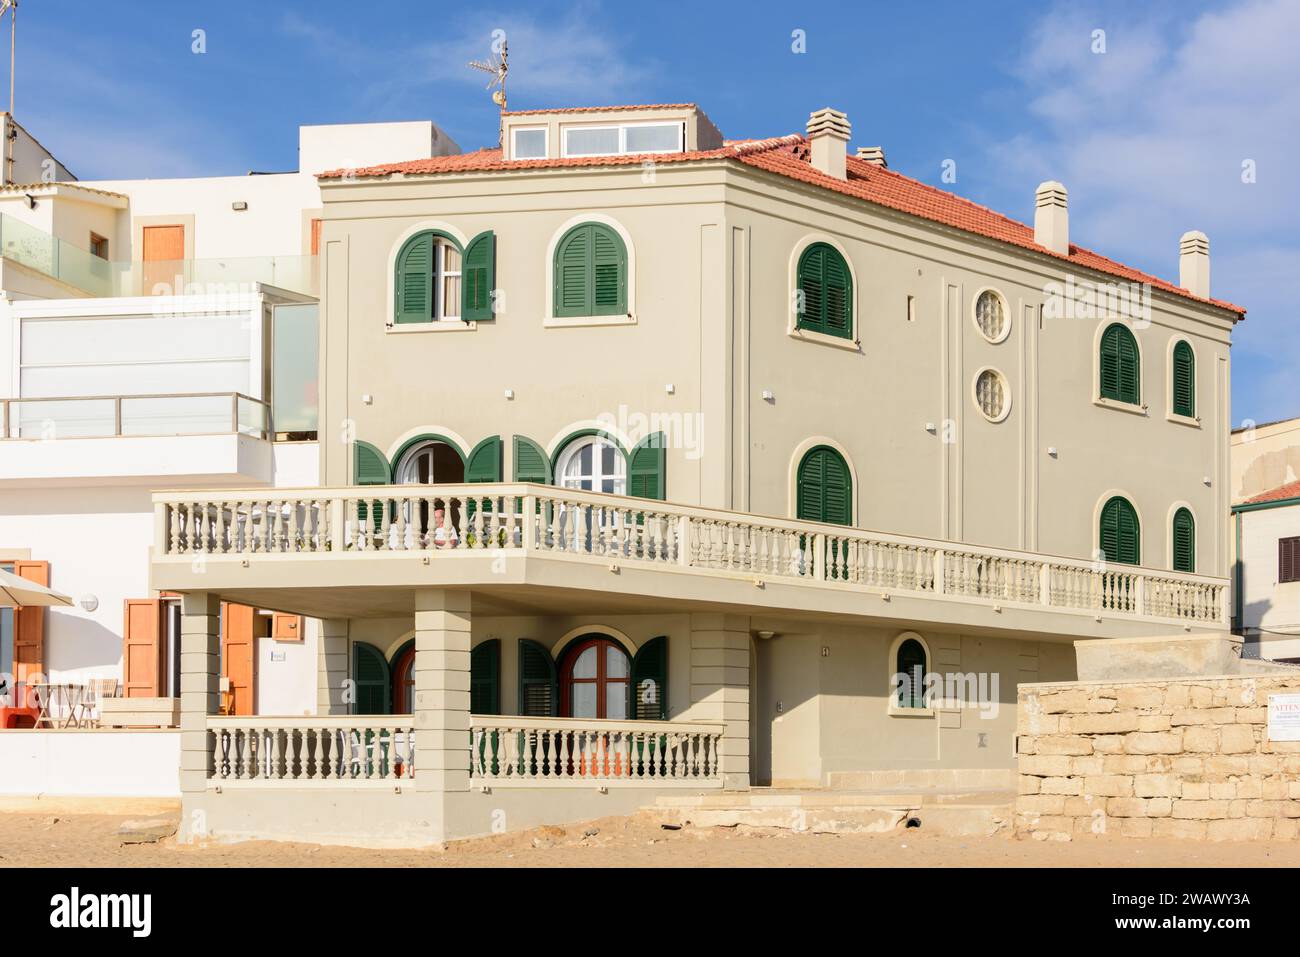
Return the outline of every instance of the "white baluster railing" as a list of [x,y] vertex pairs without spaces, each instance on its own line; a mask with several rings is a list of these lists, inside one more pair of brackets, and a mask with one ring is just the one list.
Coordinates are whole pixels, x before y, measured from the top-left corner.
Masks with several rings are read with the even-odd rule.
[[369,716],[340,715],[291,717],[261,716],[209,716],[208,723],[212,762],[211,780],[223,784],[282,786],[342,786],[399,785],[414,778],[414,727],[409,715]]

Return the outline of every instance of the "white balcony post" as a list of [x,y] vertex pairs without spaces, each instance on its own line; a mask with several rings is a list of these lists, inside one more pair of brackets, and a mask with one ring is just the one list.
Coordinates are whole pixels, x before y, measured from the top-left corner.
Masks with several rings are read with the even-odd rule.
[[1146,577],[1142,575],[1138,575],[1134,577],[1134,611],[1135,615],[1140,617],[1145,615],[1146,597],[1145,599],[1146,583]]
[[470,775],[470,689],[471,597],[469,592],[445,589],[418,589],[415,594],[415,652],[414,675],[415,780],[418,791],[468,791]]
[[318,663],[317,700],[316,715],[339,715],[348,713],[348,705],[344,695],[349,674],[349,631],[350,621],[346,619],[324,619],[319,622],[317,657]]
[[[180,719],[181,754],[180,759],[180,786],[183,798],[197,797],[205,791],[212,768],[212,746],[208,729],[208,716],[217,713],[219,702],[219,662],[220,602],[218,596],[207,592],[183,594],[180,651],[181,660]],[[196,823],[189,814],[182,813],[181,839],[190,839]]]
[[537,547],[537,496],[533,494],[523,496],[522,502],[522,533],[521,542],[523,551],[531,551]]
[[1046,606],[1051,604],[1051,563],[1043,562],[1040,568],[1040,590],[1039,603]]
[[693,614],[690,619],[691,635],[690,668],[690,717],[698,720],[726,722],[720,746],[720,763],[723,785],[727,789],[748,789],[750,782],[750,644],[749,619],[739,616],[716,614]]
[[691,524],[689,515],[683,514],[677,518],[677,536],[678,564],[684,567],[691,566],[691,549],[689,543]]
[[340,496],[333,496],[329,501],[329,530],[330,534],[329,545],[331,552],[338,555],[344,551],[346,542],[346,511],[345,500]]
[[934,551],[933,562],[933,569],[934,593],[937,595],[945,593],[945,554],[943,550],[939,549]]
[[822,532],[810,537],[812,550],[813,578],[817,581],[826,581],[826,536]]

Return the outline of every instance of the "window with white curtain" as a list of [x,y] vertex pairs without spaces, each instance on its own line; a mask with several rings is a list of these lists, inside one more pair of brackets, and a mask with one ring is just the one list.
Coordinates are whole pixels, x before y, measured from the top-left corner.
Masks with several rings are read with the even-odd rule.
[[627,484],[626,462],[622,452],[614,442],[602,436],[587,436],[571,442],[560,455],[557,470],[558,484],[565,488],[625,495]]

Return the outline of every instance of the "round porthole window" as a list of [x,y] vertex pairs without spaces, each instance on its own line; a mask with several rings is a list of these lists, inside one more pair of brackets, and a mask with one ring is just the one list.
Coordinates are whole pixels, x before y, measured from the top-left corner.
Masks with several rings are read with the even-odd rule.
[[1007,306],[1001,295],[992,289],[986,289],[977,296],[975,304],[975,322],[982,335],[991,343],[999,343],[1005,340],[1010,330]]
[[986,368],[978,373],[974,381],[974,400],[983,415],[991,422],[1001,422],[1008,415],[1010,407],[1010,391],[1004,376],[996,369]]

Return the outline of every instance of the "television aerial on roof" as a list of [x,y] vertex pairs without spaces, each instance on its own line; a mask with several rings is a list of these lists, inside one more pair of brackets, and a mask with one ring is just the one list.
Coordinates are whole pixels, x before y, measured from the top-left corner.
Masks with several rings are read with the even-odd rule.
[[506,92],[506,80],[508,72],[508,44],[502,35],[499,40],[499,52],[497,48],[498,41],[494,40],[492,52],[487,60],[473,60],[468,63],[469,67],[488,74],[492,76],[485,89],[493,90],[492,99],[503,113],[507,105]]

